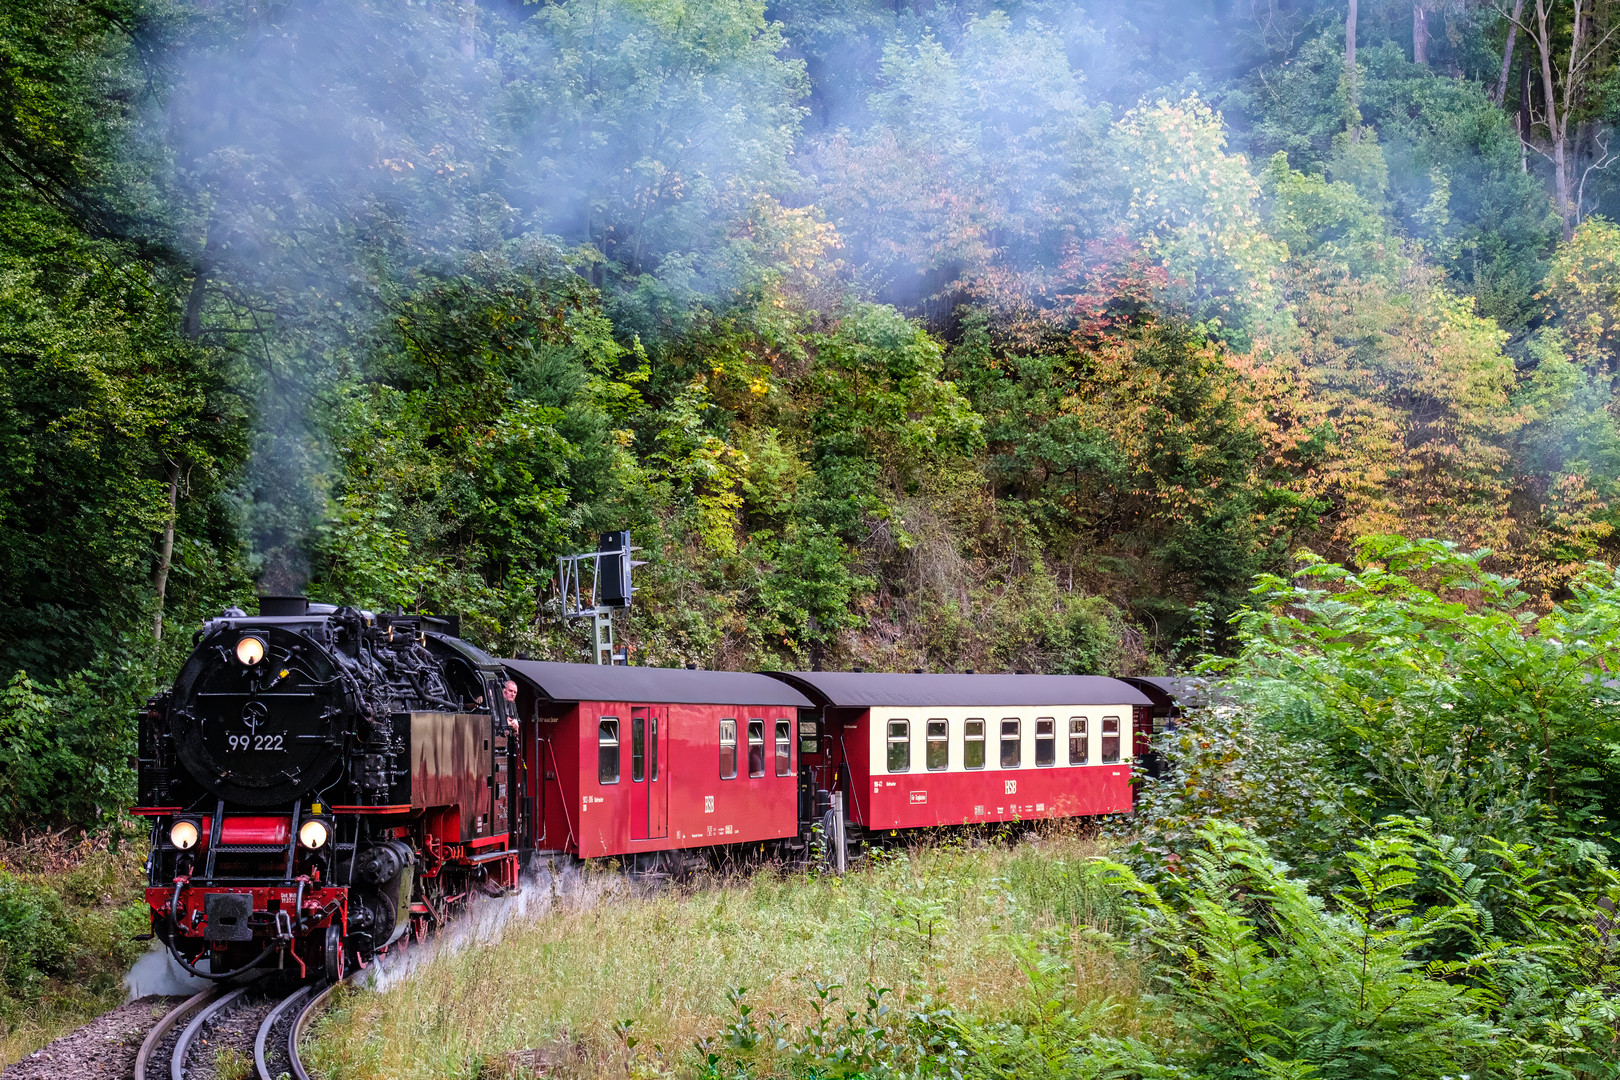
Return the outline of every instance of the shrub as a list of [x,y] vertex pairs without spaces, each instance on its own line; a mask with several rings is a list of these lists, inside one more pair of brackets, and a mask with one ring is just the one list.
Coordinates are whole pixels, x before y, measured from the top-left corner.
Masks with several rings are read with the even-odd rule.
[[1183,901],[1175,905],[1120,864],[1113,867],[1117,882],[1140,901],[1140,938],[1158,957],[1154,1001],[1164,1010],[1175,1036],[1163,1044],[1118,1048],[1188,1075],[1232,1077],[1434,1077],[1485,1072],[1503,1032],[1491,1019],[1487,994],[1459,980],[1467,965],[1424,959],[1437,938],[1455,926],[1472,923],[1472,912],[1462,904],[1418,908],[1404,893],[1417,865],[1410,839],[1385,835],[1361,841],[1349,856],[1354,882],[1328,903],[1318,898],[1259,842],[1231,823],[1213,822],[1199,833],[1205,848],[1189,855]]
[[5,860],[0,867],[0,1066],[16,1059],[122,1001],[124,991],[122,975],[148,946],[133,939],[148,928],[148,915],[139,893],[144,852],[130,844],[109,850],[108,834],[94,834],[72,841],[53,833],[41,834],[22,844],[0,848]]
[[71,955],[75,933],[59,897],[47,889],[32,885],[0,870],[0,968],[0,976],[9,990],[26,995],[36,990],[43,975],[63,973]]
[[1212,662],[1205,668],[1225,674],[1238,701],[1274,740],[1315,746],[1337,780],[1367,788],[1363,812],[1370,821],[1387,814],[1426,817],[1450,835],[1520,840],[1542,835],[1546,823],[1579,835],[1610,833],[1620,821],[1620,793],[1612,766],[1612,748],[1620,735],[1620,698],[1605,685],[1620,665],[1620,581],[1612,569],[1592,565],[1570,582],[1571,597],[1542,614],[1515,582],[1486,570],[1487,551],[1464,552],[1447,542],[1376,535],[1358,544],[1359,570],[1306,554],[1294,581],[1263,574],[1254,592],[1255,604],[1235,619],[1242,648],[1236,660]]
[[1264,839],[1283,860],[1320,875],[1330,873],[1335,854],[1346,849],[1362,822],[1356,812],[1359,790],[1344,783],[1324,762],[1323,747],[1307,737],[1281,738],[1252,713],[1228,703],[1190,711],[1178,724],[1155,739],[1155,749],[1163,755],[1167,766],[1159,778],[1144,777],[1133,815],[1110,823],[1111,830],[1130,842],[1129,858],[1135,872],[1149,880],[1160,880],[1190,850],[1203,845],[1201,830],[1213,819],[1227,820]]

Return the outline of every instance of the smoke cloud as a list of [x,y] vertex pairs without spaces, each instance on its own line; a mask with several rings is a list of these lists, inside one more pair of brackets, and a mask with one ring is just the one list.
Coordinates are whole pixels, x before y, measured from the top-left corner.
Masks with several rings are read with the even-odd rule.
[[124,979],[129,1000],[151,995],[188,996],[198,993],[212,985],[209,981],[192,976],[179,966],[167,949],[160,943],[156,943],[134,963]]

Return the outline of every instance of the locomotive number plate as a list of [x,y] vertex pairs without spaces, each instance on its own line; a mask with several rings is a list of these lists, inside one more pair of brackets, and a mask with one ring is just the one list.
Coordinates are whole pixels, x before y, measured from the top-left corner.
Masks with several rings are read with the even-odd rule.
[[284,734],[268,734],[236,735],[228,735],[229,750],[236,751],[284,752]]

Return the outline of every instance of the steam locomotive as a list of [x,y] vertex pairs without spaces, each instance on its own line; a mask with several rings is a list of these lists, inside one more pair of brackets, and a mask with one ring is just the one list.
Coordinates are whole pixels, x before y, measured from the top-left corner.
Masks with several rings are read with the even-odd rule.
[[474,890],[497,892],[517,885],[520,824],[511,819],[506,678],[501,664],[459,637],[458,620],[374,612],[267,596],[255,618],[233,608],[204,624],[171,690],[150,701],[141,725],[138,813],[154,820],[147,895],[155,933],[189,972],[211,978],[228,977],[271,961],[307,976],[341,977],[348,966],[443,921]]
[[603,859],[664,871],[733,853],[807,856],[814,847],[838,861],[848,846],[921,828],[1102,815],[1131,809],[1133,771],[1149,754],[1151,732],[1175,707],[1159,681],[1079,676],[803,672],[745,673],[497,660],[460,638],[457,619],[375,613],[292,598],[263,598],[257,617],[232,609],[204,624],[173,688],[150,701],[141,725],[139,813],[153,820],[147,894],[154,932],[190,972],[217,980],[270,964],[307,978],[334,978],[445,923],[471,896],[513,889],[528,858]]

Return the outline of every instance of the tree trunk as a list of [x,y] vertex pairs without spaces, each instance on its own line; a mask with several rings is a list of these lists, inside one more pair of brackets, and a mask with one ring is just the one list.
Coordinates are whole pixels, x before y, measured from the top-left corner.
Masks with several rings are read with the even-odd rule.
[[160,544],[158,560],[154,571],[153,584],[157,602],[153,630],[155,640],[161,641],[162,636],[164,607],[167,580],[171,566],[177,510],[178,491],[180,480],[180,464],[171,458],[168,473],[168,512]]
[[1511,67],[1518,29],[1518,24],[1522,15],[1524,0],[1515,0],[1515,5],[1506,40],[1499,79],[1491,100],[1495,105],[1500,106],[1505,102],[1505,95]]
[[1516,118],[1516,126],[1521,144],[1521,172],[1528,173],[1528,142],[1532,120],[1531,107],[1532,83],[1531,60],[1527,55],[1521,60],[1520,67],[1521,84],[1519,109]]
[[[1537,46],[1539,55],[1546,127],[1554,168],[1555,205],[1561,221],[1563,238],[1568,241],[1573,235],[1573,216],[1567,143],[1568,109],[1560,110],[1553,70],[1553,43],[1546,0],[1537,0]],[[1572,66],[1575,49],[1580,47],[1580,10],[1577,2],[1572,51]]]
[[1572,238],[1574,229],[1574,215],[1572,186],[1572,171],[1569,166],[1568,157],[1567,139],[1560,137],[1553,142],[1554,175],[1557,208],[1562,224],[1563,239],[1567,241]]
[[1356,71],[1357,19],[1357,0],[1348,0],[1348,9],[1345,27],[1346,40],[1345,59],[1346,72],[1353,79]]
[[1552,193],[1565,240],[1575,235],[1575,195],[1571,186],[1570,157],[1570,106],[1576,81],[1579,50],[1581,46],[1581,2],[1575,1],[1575,26],[1571,27],[1570,70],[1565,76],[1562,103],[1558,98],[1558,86],[1552,73],[1552,52],[1554,45],[1546,0],[1536,0],[1536,52],[1541,54],[1541,83],[1542,105],[1547,125],[1547,145],[1552,153]]
[[183,317],[182,330],[186,337],[194,340],[200,336],[203,308],[208,281],[218,255],[219,238],[217,222],[210,221],[204,249],[189,291]]
[[1428,34],[1427,17],[1425,9],[1421,1],[1413,4],[1413,55],[1414,63],[1424,66],[1428,66]]

